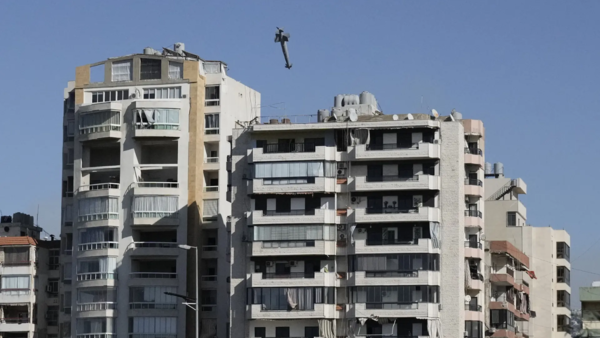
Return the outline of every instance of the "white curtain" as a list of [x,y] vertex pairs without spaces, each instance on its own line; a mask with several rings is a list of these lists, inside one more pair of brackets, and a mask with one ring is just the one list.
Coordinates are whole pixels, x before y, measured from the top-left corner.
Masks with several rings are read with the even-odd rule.
[[112,65],[112,80],[113,82],[122,81],[129,81],[132,79],[131,74],[131,65],[132,61],[131,60],[127,60],[125,61],[113,62]]
[[87,220],[98,219],[107,219],[109,214],[118,217],[118,198],[114,197],[97,197],[95,198],[85,198],[79,200],[78,209],[78,214],[81,220],[83,218]]
[[23,293],[28,293],[30,288],[30,284],[31,276],[27,275],[25,276],[2,276],[2,286],[1,284],[3,294],[15,295]]
[[221,70],[220,63],[216,62],[204,62],[203,67],[206,74],[216,74],[220,73]]
[[290,162],[268,163],[255,163],[255,178],[276,178],[299,177],[325,177],[325,163],[316,161],[314,162]]
[[136,121],[137,128],[146,128],[151,126],[155,129],[178,129],[179,125],[179,109],[139,109],[135,111]]
[[258,241],[293,240],[335,240],[335,226],[323,225],[276,225],[272,226],[254,226],[254,240]]
[[133,334],[177,334],[177,317],[132,317],[133,323]]
[[464,276],[465,282],[465,286],[469,288],[471,287],[470,280],[471,280],[469,263],[468,259],[465,259],[464,265],[464,269],[465,273]]
[[116,241],[117,228],[108,227],[100,227],[96,228],[89,228],[80,230],[80,244],[92,243],[103,242],[112,242]]
[[205,117],[205,128],[219,128],[220,117],[219,114],[206,114]]
[[217,335],[217,320],[215,319],[202,319],[201,323],[201,327],[200,338],[211,338]]
[[81,304],[84,303],[107,302],[115,302],[116,298],[116,289],[98,290],[89,290],[85,289],[79,289],[78,293],[77,302]]
[[211,217],[214,216],[218,215],[218,199],[213,199],[209,200],[204,200],[203,205],[203,216]]
[[432,242],[432,246],[435,248],[440,248],[441,246],[440,224],[436,222],[431,222],[430,225],[430,235]]
[[77,334],[83,334],[106,333],[115,333],[114,318],[91,318],[89,319],[79,319],[77,323]]
[[169,66],[168,75],[169,79],[180,79],[182,78],[183,70],[183,64],[178,62],[169,62]]
[[173,215],[177,212],[178,208],[178,196],[136,196],[134,199],[134,211],[137,213],[147,213],[149,217],[161,217]]
[[98,112],[90,113],[86,114],[82,114],[79,119],[79,129],[81,130],[87,128],[98,126],[104,126],[113,125],[120,126],[120,112],[116,111],[102,111]]
[[320,336],[324,338],[335,338],[333,330],[333,324],[331,320],[324,319],[320,319],[318,320],[319,332]]

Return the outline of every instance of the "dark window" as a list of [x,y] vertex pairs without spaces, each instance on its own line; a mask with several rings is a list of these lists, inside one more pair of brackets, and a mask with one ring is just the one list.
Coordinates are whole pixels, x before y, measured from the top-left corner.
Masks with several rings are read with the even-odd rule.
[[569,328],[570,320],[570,319],[568,316],[564,315],[558,315],[557,318],[557,331],[560,332],[567,332]]
[[365,303],[367,309],[411,309],[414,303],[439,303],[439,286],[412,286],[374,286],[354,287],[350,288],[350,303]]
[[57,249],[51,249],[53,250],[49,250],[49,270],[58,270],[59,266],[59,261],[60,251]]
[[556,257],[559,258],[565,259],[568,261],[570,261],[570,248],[568,244],[564,242],[557,242],[557,249]]
[[289,327],[275,327],[276,335],[275,333],[276,338],[286,338],[290,337],[290,331]]
[[55,298],[58,296],[59,286],[58,282],[59,283],[58,279],[49,279],[48,282],[48,290],[47,290],[49,299],[50,298]]
[[161,60],[151,59],[141,59],[140,74],[140,79],[144,80],[161,79]]
[[413,164],[407,164],[399,164],[398,167],[398,176],[401,178],[412,178],[414,174],[414,171]]
[[413,277],[419,270],[430,271],[439,271],[439,254],[412,253],[412,254],[407,253],[405,254],[369,255],[359,255],[350,257],[350,272],[363,271],[367,271],[367,277],[402,276]]
[[205,106],[219,106],[220,104],[220,87],[218,86],[207,86],[205,90]]
[[570,286],[570,270],[567,268],[563,266],[558,266],[557,269],[557,282],[560,283],[565,283]]
[[59,311],[58,306],[48,306],[47,309],[46,315],[47,325],[50,326],[57,326],[58,324],[58,313]]
[[202,290],[201,296],[201,300],[203,305],[215,305],[217,304],[216,295],[216,290]]
[[314,310],[314,304],[334,304],[334,294],[335,288],[325,287],[297,287],[287,288],[275,287],[273,288],[252,288],[248,289],[248,304],[260,304],[263,311],[299,310]]
[[517,213],[515,212],[507,212],[507,226],[517,226]]
[[498,329],[513,329],[515,324],[514,323],[514,314],[507,310],[490,310],[491,323],[491,327]]
[[265,338],[266,336],[266,328],[264,327],[255,327],[254,332],[254,336],[258,338]]
[[557,307],[563,307],[570,308],[570,295],[567,291],[563,290],[558,290],[557,293]]
[[267,142],[266,140],[256,140],[256,148],[264,148],[266,146]]
[[305,327],[305,331],[304,338],[310,338],[319,337],[319,327]]
[[482,336],[482,322],[476,321],[465,321],[465,331],[466,335],[463,337],[472,338],[481,338]]
[[30,260],[30,251],[29,247],[4,247],[4,265],[10,265],[29,264]]

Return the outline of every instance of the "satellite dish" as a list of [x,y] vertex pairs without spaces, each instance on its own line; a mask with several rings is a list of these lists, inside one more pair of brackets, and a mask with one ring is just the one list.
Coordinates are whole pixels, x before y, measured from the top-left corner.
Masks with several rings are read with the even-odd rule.
[[407,119],[410,120],[414,120],[414,119],[413,115],[409,113],[407,116]]
[[470,302],[471,300],[471,296],[470,295],[466,295],[465,298],[465,302]]
[[433,109],[431,109],[431,115],[432,115],[437,118],[438,116],[439,118],[439,112],[438,114],[437,110]]
[[332,112],[332,116],[335,122],[336,120],[337,122],[337,116],[335,112]]
[[450,120],[454,122],[455,120],[454,116],[452,115],[448,116],[450,117]]
[[392,117],[392,118],[394,121],[398,120],[398,115],[394,114]]
[[358,120],[358,116],[357,112],[353,109],[350,109],[349,112],[349,117],[350,121],[355,122]]

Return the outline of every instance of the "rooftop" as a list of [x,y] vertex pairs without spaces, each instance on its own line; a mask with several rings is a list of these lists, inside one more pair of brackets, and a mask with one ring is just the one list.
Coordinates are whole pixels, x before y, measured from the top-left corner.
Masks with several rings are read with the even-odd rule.
[[25,236],[20,236],[18,237],[0,237],[0,246],[17,246],[30,245],[37,246],[39,242],[35,239],[31,237]]

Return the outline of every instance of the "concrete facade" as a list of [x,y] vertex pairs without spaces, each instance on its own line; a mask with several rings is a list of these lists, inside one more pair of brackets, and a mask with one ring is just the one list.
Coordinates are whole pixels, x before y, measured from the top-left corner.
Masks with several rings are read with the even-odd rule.
[[[219,61],[206,61],[180,48],[158,52],[148,49],[142,54],[129,55],[77,68],[75,80],[65,90],[63,164],[62,271],[61,298],[61,337],[122,336],[141,334],[148,336],[174,337],[195,336],[197,314],[202,337],[227,336],[228,325],[217,325],[217,318],[225,318],[229,312],[228,281],[229,277],[227,217],[231,211],[226,198],[228,182],[226,167],[229,148],[228,138],[236,120],[259,116],[260,94],[229,77],[226,64]],[[181,304],[182,300],[165,292],[186,296],[196,302],[197,312]],[[200,294],[196,294],[196,276],[197,270]],[[193,246],[186,251],[178,246],[183,244]],[[98,68],[101,76],[93,78]]]
[[[234,130],[232,142],[231,295],[231,338],[286,337],[360,337],[364,336],[463,337],[483,338],[484,305],[482,272],[484,255],[480,237],[483,226],[483,125],[478,121],[423,115],[381,115],[370,110],[369,101],[338,106],[336,101],[337,120],[299,124],[273,117],[269,123],[250,123],[247,127]],[[344,109],[358,111],[358,119],[351,121],[344,119]],[[481,219],[467,225],[467,218]]]

